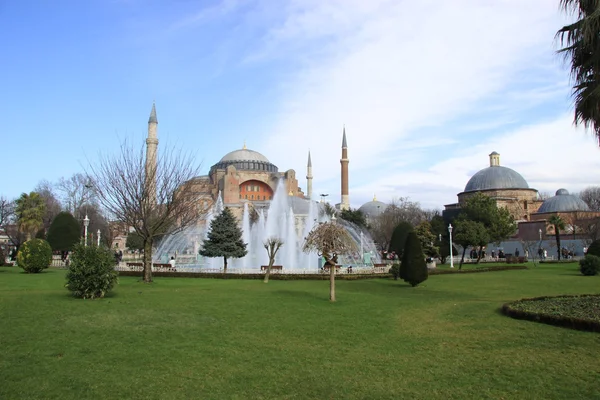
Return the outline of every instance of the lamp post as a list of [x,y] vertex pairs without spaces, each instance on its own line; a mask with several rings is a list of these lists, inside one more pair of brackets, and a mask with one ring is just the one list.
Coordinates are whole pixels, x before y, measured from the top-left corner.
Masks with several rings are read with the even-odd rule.
[[98,247],[100,246],[101,232],[99,228],[97,231],[97,245]]
[[450,268],[454,268],[453,260],[452,239],[452,234],[453,228],[451,224],[449,224],[448,229],[449,233],[450,251]]
[[90,221],[88,217],[87,212],[84,219],[83,218],[84,230],[84,246],[87,246],[87,236],[88,228]]
[[538,252],[538,256],[539,254],[541,259],[541,253],[542,253],[541,249],[542,239],[542,231],[541,227],[538,231],[539,235],[539,241]]

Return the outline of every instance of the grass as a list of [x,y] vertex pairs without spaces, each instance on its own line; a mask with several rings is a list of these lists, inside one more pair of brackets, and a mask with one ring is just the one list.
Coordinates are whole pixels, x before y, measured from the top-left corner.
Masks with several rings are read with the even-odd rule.
[[509,318],[498,312],[503,303],[523,298],[564,294],[598,293],[600,277],[581,277],[575,264],[544,265],[524,270],[433,276],[420,287],[412,288],[400,281],[378,279],[337,282],[338,303],[328,303],[328,281],[273,281],[266,285],[259,281],[163,278],[148,286],[131,277],[122,277],[115,291],[103,300],[81,300],[70,298],[64,286],[64,271],[53,269],[31,276],[15,268],[0,268],[0,399],[36,399],[137,398],[160,399],[192,398],[213,399],[472,399],[600,399],[599,335]]

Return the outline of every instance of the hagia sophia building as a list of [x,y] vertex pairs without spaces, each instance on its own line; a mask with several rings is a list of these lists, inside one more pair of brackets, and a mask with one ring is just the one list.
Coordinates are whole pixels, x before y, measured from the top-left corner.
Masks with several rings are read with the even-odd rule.
[[[229,152],[210,168],[208,174],[196,177],[186,183],[186,190],[192,191],[199,199],[203,208],[208,209],[215,203],[220,194],[224,206],[229,207],[241,222],[244,204],[256,209],[267,208],[273,197],[280,180],[282,180],[286,192],[289,196],[288,200],[296,216],[307,215],[312,195],[312,165],[310,151],[308,157],[306,175],[306,193],[301,189],[294,168],[282,172],[261,153],[247,148],[245,144],[242,148]],[[350,208],[348,188],[348,152],[345,126],[342,133],[341,182],[341,202],[335,206],[341,210]],[[154,103],[148,122],[147,157],[155,157],[158,141],[156,136],[158,120]]]

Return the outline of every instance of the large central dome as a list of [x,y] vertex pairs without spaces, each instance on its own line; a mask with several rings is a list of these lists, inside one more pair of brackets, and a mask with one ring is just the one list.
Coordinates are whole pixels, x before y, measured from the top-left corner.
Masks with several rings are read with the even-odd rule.
[[242,149],[232,151],[223,156],[220,161],[211,167],[211,175],[216,170],[223,170],[230,166],[234,166],[237,170],[252,171],[263,171],[271,173],[278,172],[278,168],[270,162],[265,156],[258,152],[253,150],[247,149],[245,145]]
[[269,161],[265,156],[260,153],[256,151],[250,150],[246,148],[241,149],[237,150],[227,153],[219,162],[243,161],[258,161],[262,162],[269,163]]
[[471,177],[465,187],[464,192],[487,190],[494,189],[529,189],[529,186],[525,179],[517,172],[509,168],[500,166],[499,163],[499,154],[495,152],[490,154],[490,166],[479,171]]

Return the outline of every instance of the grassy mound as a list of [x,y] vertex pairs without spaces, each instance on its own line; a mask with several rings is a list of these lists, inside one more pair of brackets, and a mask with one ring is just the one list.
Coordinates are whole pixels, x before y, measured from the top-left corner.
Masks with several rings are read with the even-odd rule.
[[517,319],[523,319],[576,329],[596,332],[600,332],[600,295],[581,295],[577,296],[540,297],[529,299],[523,299],[515,302],[504,304],[502,310],[504,314]]

